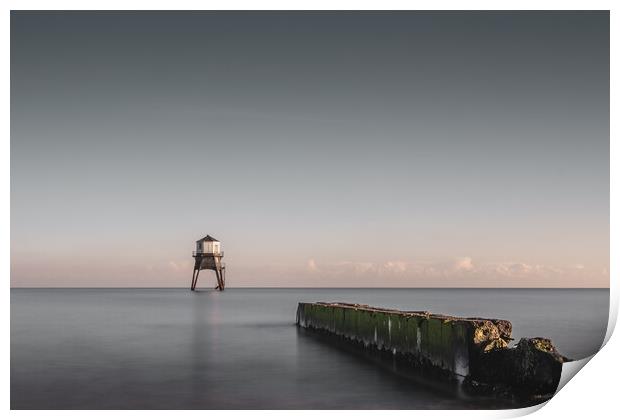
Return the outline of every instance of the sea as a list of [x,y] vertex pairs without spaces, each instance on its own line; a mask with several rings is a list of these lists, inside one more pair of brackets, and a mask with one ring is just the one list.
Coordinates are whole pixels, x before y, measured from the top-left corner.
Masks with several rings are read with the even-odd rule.
[[512,400],[466,396],[452,390],[443,390],[389,368],[362,355],[346,351],[295,326],[297,302],[349,302],[405,310],[420,310],[460,316],[501,318],[512,321],[514,337],[550,337],[560,352],[571,359],[586,358],[600,349],[606,331],[609,307],[609,289],[367,289],[229,288],[223,292],[204,290],[192,292],[186,289],[11,289],[10,397],[12,409],[499,409],[519,406]]

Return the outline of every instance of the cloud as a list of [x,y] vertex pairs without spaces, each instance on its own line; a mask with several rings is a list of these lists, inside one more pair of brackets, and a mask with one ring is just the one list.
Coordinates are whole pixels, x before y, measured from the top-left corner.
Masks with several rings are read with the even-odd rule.
[[[601,273],[601,268],[591,269],[578,269],[574,263],[563,266],[537,264],[527,261],[486,261],[467,256],[450,258],[418,259],[390,259],[374,261],[364,260],[347,260],[333,261],[312,257],[307,257],[296,264],[287,263],[251,265],[231,265],[230,278],[234,280],[235,286],[254,286],[257,282],[274,287],[284,286],[321,287],[568,287],[588,285],[594,287],[606,286],[609,276]],[[167,271],[171,274],[186,275],[183,271],[175,272]]]
[[309,259],[307,262],[307,267],[308,271],[315,272],[319,271],[316,263],[314,259]]
[[168,268],[175,272],[184,271],[191,269],[191,264],[187,261],[183,261],[179,262],[175,261],[169,261],[168,264]]
[[505,267],[506,269],[506,273],[510,275],[524,275],[530,273],[531,273],[534,268],[530,265],[523,263],[514,263]]
[[518,261],[492,262],[474,262],[474,258],[465,256],[451,259],[419,260],[390,260],[382,262],[358,261],[318,262],[314,259],[309,259],[306,264],[306,272],[308,279],[317,283],[370,285],[382,280],[387,284],[404,286],[421,285],[439,285],[447,287],[487,286],[494,287],[507,285],[529,287],[544,285],[577,284],[577,282],[592,277],[598,280],[600,273],[591,273],[581,264],[574,264],[561,267]]
[[459,271],[466,271],[466,272],[474,270],[474,265],[472,261],[472,258],[468,257],[464,257],[457,259],[455,266],[456,270]]
[[409,267],[408,268],[408,263],[403,261],[387,261],[383,266],[384,270],[388,272],[397,273],[403,273],[407,271]]

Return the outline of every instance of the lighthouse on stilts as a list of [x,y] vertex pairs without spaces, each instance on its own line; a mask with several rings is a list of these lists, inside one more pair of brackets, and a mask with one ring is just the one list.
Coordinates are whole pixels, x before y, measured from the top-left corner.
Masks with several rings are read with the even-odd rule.
[[207,269],[214,270],[217,278],[217,284],[215,288],[217,290],[223,291],[225,287],[225,265],[222,261],[223,255],[220,242],[216,239],[208,235],[196,242],[196,249],[193,255],[195,262],[191,286],[191,291],[195,290],[200,270]]

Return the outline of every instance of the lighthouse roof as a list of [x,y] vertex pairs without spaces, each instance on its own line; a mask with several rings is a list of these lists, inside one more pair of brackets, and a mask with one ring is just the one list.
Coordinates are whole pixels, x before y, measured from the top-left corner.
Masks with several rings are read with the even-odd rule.
[[211,242],[220,242],[220,241],[216,239],[209,235],[206,235],[206,236],[198,240],[197,242],[206,242],[204,241]]

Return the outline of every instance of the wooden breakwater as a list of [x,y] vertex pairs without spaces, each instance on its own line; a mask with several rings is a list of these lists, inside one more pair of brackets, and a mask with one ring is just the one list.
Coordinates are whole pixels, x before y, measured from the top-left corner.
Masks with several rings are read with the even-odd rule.
[[516,346],[510,347],[512,324],[506,320],[477,318],[464,318],[421,312],[414,312],[385,309],[356,304],[319,302],[315,303],[298,303],[296,325],[340,338],[353,345],[362,346],[368,350],[391,354],[414,368],[456,381],[467,389],[474,391],[510,393],[531,398],[548,398],[556,391],[560,378],[563,362],[569,360],[557,352],[550,340],[543,338],[522,339]]

